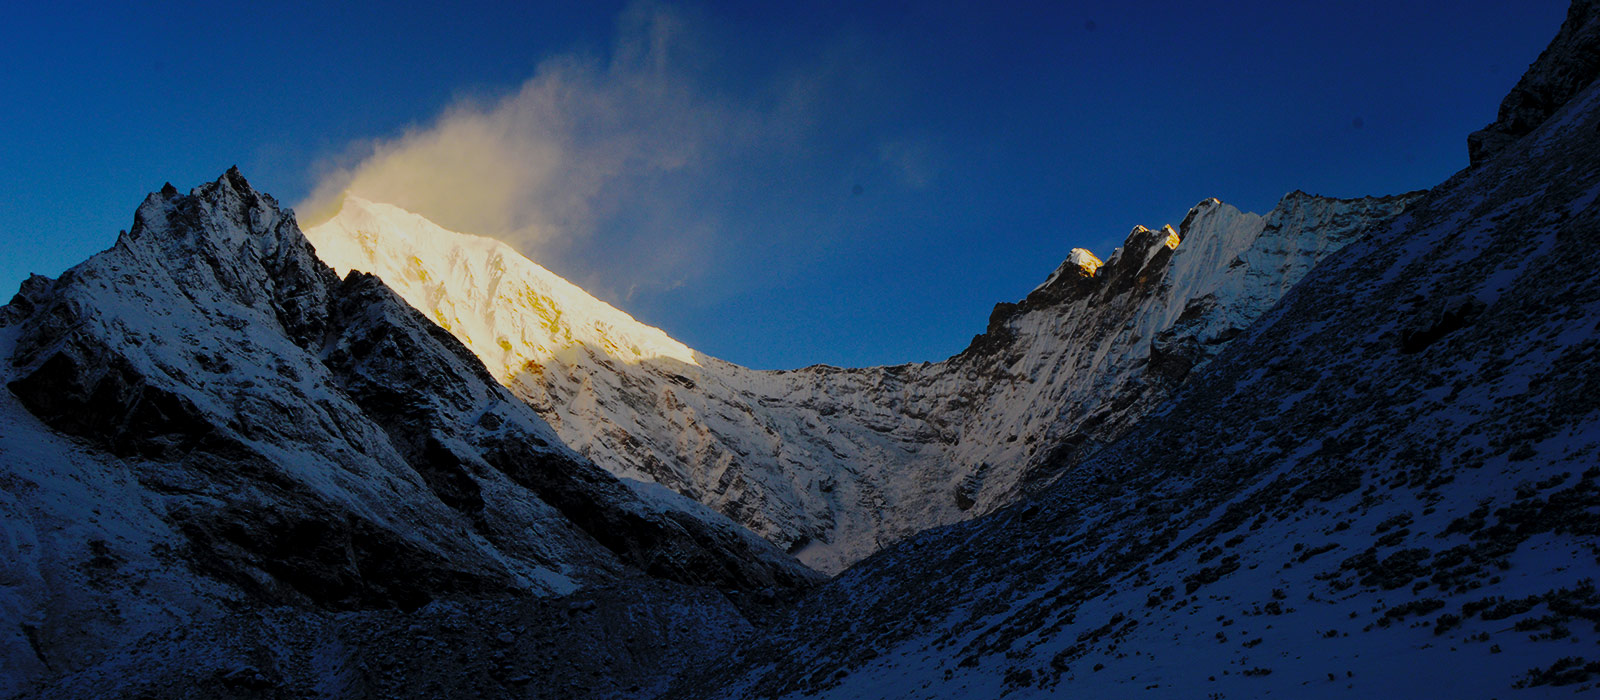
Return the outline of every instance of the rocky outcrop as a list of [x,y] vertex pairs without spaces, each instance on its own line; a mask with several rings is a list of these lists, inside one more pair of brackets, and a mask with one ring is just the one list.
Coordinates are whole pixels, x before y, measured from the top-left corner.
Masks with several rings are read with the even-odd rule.
[[1023,299],[1001,331],[1008,340],[997,345],[987,334],[949,362],[949,367],[990,379],[968,389],[975,398],[960,431],[965,436],[1004,435],[1002,440],[965,439],[951,451],[959,463],[986,466],[976,500],[980,512],[990,511],[1051,480],[1121,436],[1250,325],[1317,264],[1373,228],[1397,217],[1421,193],[1344,201],[1296,192],[1289,194],[1265,217],[1243,213],[1212,198],[1194,206],[1178,228],[1134,228],[1123,245],[1092,274],[1060,275]]
[[1496,121],[1468,137],[1469,160],[1473,166],[1477,166],[1534,130],[1570,100],[1600,76],[1600,0],[1574,0],[1556,37],[1540,55],[1501,103]]
[[368,274],[341,278],[317,259],[290,214],[233,170],[185,195],[168,186],[141,204],[132,228],[111,248],[53,280],[34,277],[1,313],[0,347],[6,391],[0,401],[0,521],[11,549],[0,574],[0,664],[8,669],[0,694],[92,667],[154,628],[203,624],[230,609],[284,606],[314,613],[412,611],[440,601],[509,600],[554,596],[641,579],[709,591],[735,614],[758,617],[810,587],[819,577],[766,542],[689,500],[628,485],[566,447],[540,418],[493,379],[472,353]]

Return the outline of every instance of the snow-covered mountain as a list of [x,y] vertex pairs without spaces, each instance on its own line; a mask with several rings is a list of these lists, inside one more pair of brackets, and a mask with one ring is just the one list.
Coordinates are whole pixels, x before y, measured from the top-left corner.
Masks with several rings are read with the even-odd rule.
[[1080,248],[1021,303],[997,305],[988,328],[966,351],[943,362],[857,369],[816,366],[790,371],[754,371],[699,353],[609,306],[495,240],[449,231],[393,206],[348,197],[336,217],[307,231],[320,256],[338,271],[371,271],[478,355],[498,380],[536,409],[568,444],[620,476],[658,482],[744,524],[824,572],[835,572],[903,536],[993,510],[1017,497],[1027,485],[1054,478],[1040,466],[1060,467],[1115,438],[1264,311],[1317,263],[1368,229],[1396,217],[1415,196],[1338,200],[1294,192],[1265,216],[1245,213],[1211,198],[1193,208],[1178,229],[1137,227],[1104,262]]
[[[253,687],[348,683],[381,696],[385,678],[358,667],[382,645],[348,646],[341,638],[359,631],[379,638],[410,625],[404,613],[448,600],[460,617],[484,600],[613,597],[660,624],[639,624],[639,638],[713,653],[766,611],[816,582],[815,574],[746,529],[658,486],[624,483],[567,448],[539,417],[492,379],[474,355],[369,275],[337,276],[317,259],[289,213],[233,171],[185,196],[170,186],[149,196],[118,243],[53,280],[34,276],[0,316],[0,487],[0,696],[31,689],[38,697],[189,696],[188,692],[246,696]],[[648,684],[639,664],[596,653],[576,663]],[[492,640],[501,631],[463,624],[456,631]],[[235,627],[244,627],[257,647],[233,648]],[[557,619],[531,635],[553,635]]]
[[[54,279],[31,277],[0,317],[0,696],[23,698],[537,698],[1562,697],[1600,690],[1600,277],[1593,274],[1600,187],[1600,0],[1576,0],[1560,33],[1470,145],[1472,166],[1426,193],[1351,201],[1292,193],[1262,217],[1207,199],[1176,228],[1137,229],[1105,260],[1079,249],[1023,301],[998,305],[984,334],[944,363],[757,373],[691,351],[489,240],[448,232],[395,208],[354,199],[309,241],[288,213],[233,171],[184,195],[169,185],[147,199],[115,246]],[[773,542],[828,570],[856,562],[826,583]],[[384,274],[336,273],[316,256]]]
[[[1241,698],[1433,698],[1586,697],[1600,689],[1600,305],[1593,253],[1600,221],[1600,61],[1592,61],[1577,90],[1491,154],[1473,142],[1477,162],[1410,205],[1402,216],[1332,255],[1116,443],[1083,460],[1038,493],[988,516],[925,533],[864,560],[803,601],[788,620],[704,674],[687,674],[681,698]],[[1569,57],[1600,57],[1600,2],[1577,2],[1551,51],[1532,67],[1524,85],[1577,71]]]

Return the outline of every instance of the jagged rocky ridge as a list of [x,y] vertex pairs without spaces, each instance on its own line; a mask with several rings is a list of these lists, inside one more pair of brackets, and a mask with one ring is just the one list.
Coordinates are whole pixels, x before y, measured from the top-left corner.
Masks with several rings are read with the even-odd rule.
[[[363,661],[383,648],[351,636],[380,640],[412,623],[407,614],[465,619],[460,634],[495,639],[470,611],[493,608],[501,618],[534,618],[515,630],[539,639],[570,624],[528,612],[558,597],[626,599],[643,625],[628,634],[647,642],[677,639],[690,652],[719,649],[762,615],[817,581],[816,575],[768,543],[702,506],[649,485],[623,483],[566,447],[541,419],[492,379],[473,355],[369,274],[340,277],[318,260],[289,213],[232,171],[184,196],[169,185],[148,198],[115,246],[53,280],[34,276],[0,313],[0,370],[8,390],[0,398],[0,696],[30,689],[37,697],[184,697],[194,693],[308,692],[319,685],[381,695],[386,677]],[[568,661],[645,685],[662,682],[649,665],[599,652]],[[254,642],[229,655],[229,630],[241,627]]]
[[1557,35],[1501,103],[1496,121],[1468,136],[1469,160],[1477,166],[1535,129],[1600,75],[1600,0],[1574,0]]
[[1591,82],[1529,133],[1429,192],[1398,218],[1328,259],[1121,440],[1083,461],[1038,494],[979,519],[924,533],[866,559],[802,602],[789,618],[709,675],[690,674],[672,698],[1298,697],[1571,697],[1600,687],[1600,307],[1592,250],[1600,217],[1600,84]]
[[623,476],[654,481],[713,507],[826,572],[833,572],[908,534],[991,511],[1121,434],[1272,304],[1320,260],[1402,211],[1417,195],[1341,200],[1293,192],[1265,216],[1245,213],[1211,198],[1195,206],[1177,229],[1137,227],[1104,263],[1081,248],[1022,302],[997,305],[986,330],[965,351],[943,362],[854,369],[817,366],[791,371],[754,371],[699,353],[592,297],[497,241],[448,231],[396,207],[349,197],[336,217],[307,231],[319,254],[337,269],[373,271],[477,354],[496,377],[539,411],[568,444]]

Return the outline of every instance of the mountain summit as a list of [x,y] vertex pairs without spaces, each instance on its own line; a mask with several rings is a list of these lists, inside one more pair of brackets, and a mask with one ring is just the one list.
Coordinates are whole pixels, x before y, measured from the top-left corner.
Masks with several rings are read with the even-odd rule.
[[[636,612],[701,625],[707,650],[816,581],[815,575],[764,541],[698,505],[657,488],[621,482],[564,446],[545,422],[493,380],[473,354],[368,274],[339,277],[316,257],[289,213],[233,171],[184,195],[169,185],[146,199],[116,245],[52,280],[35,276],[0,314],[0,381],[0,513],[6,550],[0,564],[6,625],[0,627],[0,693],[10,694],[43,680],[42,696],[103,696],[135,692],[314,682],[310,663],[362,663],[377,647],[326,660],[307,650],[356,632],[411,624],[394,616],[451,600],[459,614],[488,600],[608,595],[633,598]],[[281,650],[270,665],[228,655],[225,631],[238,610],[274,610],[287,626],[248,624],[258,643]],[[596,657],[583,662],[627,678],[639,673]],[[492,629],[462,627],[465,646],[494,636]],[[227,675],[234,662],[255,668],[242,681]],[[135,643],[148,635],[178,635],[153,646]]]

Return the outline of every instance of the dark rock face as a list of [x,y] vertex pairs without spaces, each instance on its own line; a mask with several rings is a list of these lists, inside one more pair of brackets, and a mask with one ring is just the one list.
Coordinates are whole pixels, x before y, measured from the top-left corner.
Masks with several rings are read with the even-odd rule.
[[426,550],[378,524],[328,507],[309,494],[280,494],[272,503],[231,504],[212,510],[181,506],[168,514],[173,524],[190,540],[182,555],[196,571],[237,587],[252,600],[265,604],[304,603],[326,610],[416,609],[440,597],[503,597],[517,593],[517,586],[504,570],[487,566],[478,571]]
[[1535,129],[1600,75],[1600,0],[1574,0],[1556,38],[1541,54],[1501,103],[1496,121],[1468,137],[1469,160],[1472,166],[1479,165]]
[[[47,580],[86,574],[87,590],[45,585],[14,598],[22,626],[0,623],[0,662],[19,671],[0,681],[0,694],[82,670],[136,641],[129,616],[175,616],[197,625],[227,609],[277,607],[383,616],[449,600],[525,601],[594,586],[650,585],[704,589],[734,616],[760,616],[812,586],[819,577],[761,539],[688,501],[644,496],[565,447],[531,409],[500,387],[467,349],[368,274],[340,280],[314,254],[290,214],[232,170],[186,196],[169,187],[147,198],[118,244],[54,280],[33,277],[0,315],[8,342],[0,420],[13,438],[35,430],[38,444],[59,444],[61,434],[78,437],[77,448],[57,448],[39,470],[0,464],[0,514],[17,533],[81,527],[97,545],[79,555],[46,539],[25,574]],[[138,507],[101,525],[98,505],[70,495],[78,484],[136,500]],[[150,590],[131,585],[117,573],[132,562],[154,566],[174,581]],[[81,630],[55,609],[92,608],[100,622]],[[268,677],[246,695],[270,696],[275,682]],[[15,629],[34,630],[10,645]],[[40,503],[19,511],[11,503]]]
[[817,580],[807,572],[776,566],[745,566],[731,563],[743,558],[759,561],[765,543],[744,539],[732,533],[710,529],[688,513],[670,512],[659,514],[610,506],[613,501],[628,502],[635,497],[608,473],[592,464],[525,449],[522,442],[511,440],[489,446],[483,454],[488,463],[548,503],[627,564],[655,577],[687,584],[710,586],[733,592],[736,602],[760,613],[761,607],[791,600]]
[[519,599],[495,598],[438,601],[413,611],[389,609],[339,613],[291,608],[268,608],[232,612],[202,624],[158,631],[127,655],[128,666],[115,676],[83,672],[62,675],[27,697],[150,700],[309,698],[369,699],[498,698],[536,700],[651,698],[659,695],[688,655],[721,656],[754,631],[714,590],[679,586],[648,579],[592,587],[564,597]]
[[1448,334],[1458,331],[1470,324],[1484,309],[1483,303],[1471,297],[1449,303],[1440,308],[1421,314],[1410,326],[1400,332],[1399,345],[1401,352],[1407,354],[1422,352]]
[[8,388],[37,416],[63,432],[96,441],[117,455],[159,457],[196,449],[204,443],[225,441],[192,403],[182,395],[149,384],[136,368],[88,338],[59,348],[22,377],[9,383]]

